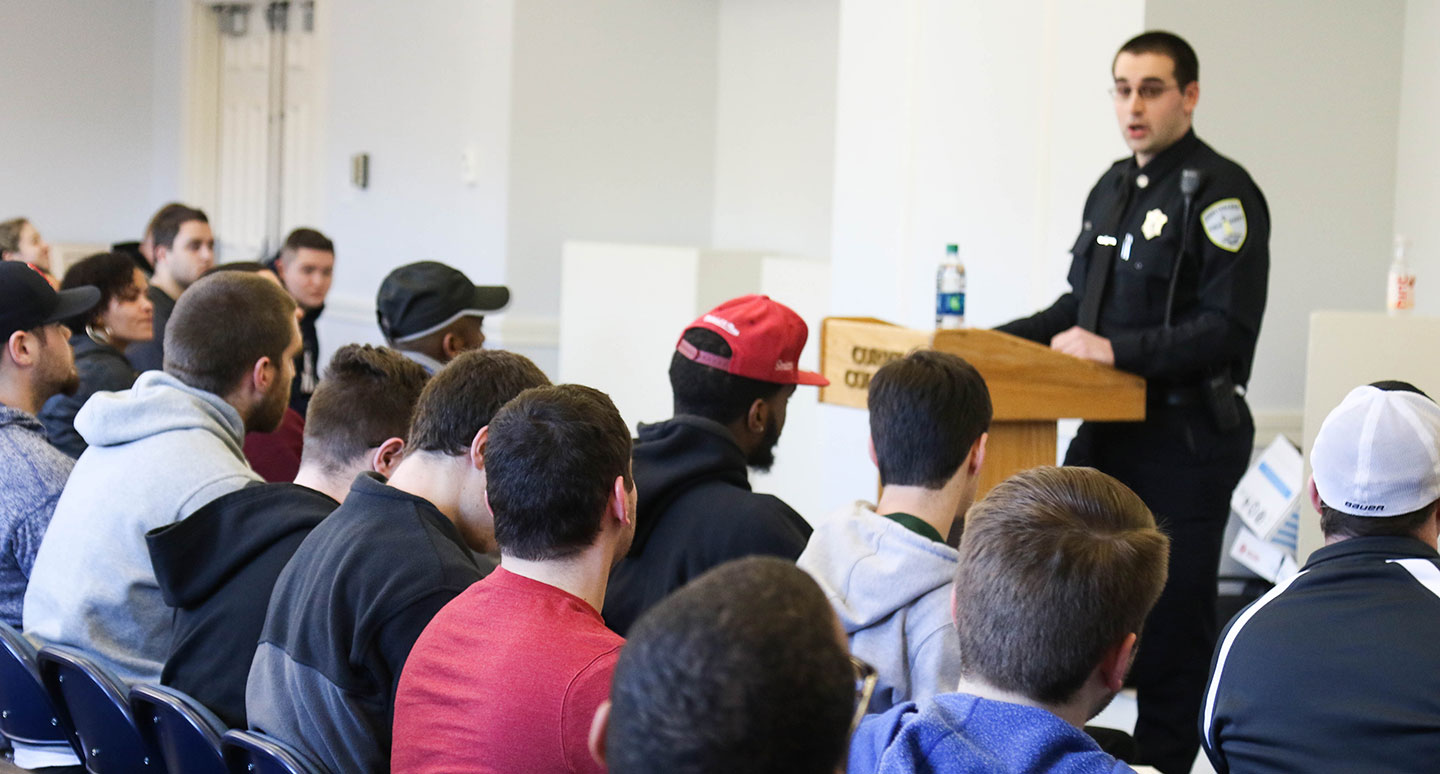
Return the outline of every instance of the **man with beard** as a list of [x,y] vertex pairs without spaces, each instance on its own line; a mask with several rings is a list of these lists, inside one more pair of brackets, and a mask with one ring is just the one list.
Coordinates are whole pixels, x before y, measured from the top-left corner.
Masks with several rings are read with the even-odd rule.
[[613,571],[603,611],[607,625],[622,635],[652,605],[709,568],[746,555],[772,555],[795,560],[804,549],[812,528],[792,509],[777,497],[751,492],[746,466],[766,471],[774,464],[774,450],[784,426],[788,400],[798,385],[827,386],[828,380],[820,374],[799,370],[797,363],[809,333],[806,324],[793,310],[763,295],[746,295],[721,304],[692,323],[679,340],[669,371],[674,399],[674,419],[640,427],[634,450],[635,479],[639,491],[638,526],[632,549]]
[[74,394],[80,383],[69,342],[70,332],[61,321],[94,308],[101,295],[96,288],[87,286],[56,292],[41,274],[20,262],[0,263],[0,335],[4,335],[4,352],[0,354],[0,620],[17,629],[21,624],[21,606],[34,558],[74,462],[47,442],[45,432],[36,414],[47,399],[56,394]]
[[177,302],[169,326],[163,371],[144,372],[129,391],[96,394],[78,413],[74,426],[89,445],[75,465],[38,552],[24,602],[24,629],[39,643],[79,647],[127,682],[158,682],[172,636],[172,613],[161,596],[145,540],[145,532],[181,520],[216,498],[259,480],[242,455],[241,443],[246,430],[274,430],[286,407],[295,356],[302,346],[292,298],[276,284],[254,275],[228,272],[196,281]]
[[1148,612],[1159,596],[1167,576],[1169,542],[1140,498],[1118,481],[1092,468],[1039,467],[1017,474],[992,489],[966,516],[953,592],[954,621],[964,659],[957,692],[937,695],[919,703],[904,703],[864,721],[852,739],[847,770],[851,774],[968,774],[994,771],[1069,774],[1119,774],[1133,770],[1106,753],[1082,729],[1121,689]]

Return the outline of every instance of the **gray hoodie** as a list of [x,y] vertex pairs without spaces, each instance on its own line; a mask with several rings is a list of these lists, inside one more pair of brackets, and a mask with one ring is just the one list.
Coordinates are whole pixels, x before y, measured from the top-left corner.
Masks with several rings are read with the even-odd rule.
[[48,443],[41,422],[29,413],[0,404],[0,620],[17,628],[21,622],[21,605],[36,553],[74,462]]
[[906,701],[919,701],[939,693],[954,692],[960,679],[960,653],[950,608],[951,586],[958,563],[958,552],[876,513],[873,504],[858,502],[820,522],[798,560],[798,566],[815,578],[831,602],[849,638],[852,653],[875,667],[879,677],[868,711],[881,712]]
[[36,557],[24,603],[24,624],[27,635],[41,644],[63,644],[83,649],[128,682],[157,682],[170,644],[172,614],[160,594],[144,537],[147,531],[179,521],[217,497],[259,480],[241,454],[244,425],[237,411],[218,396],[188,386],[162,371],[143,372],[131,390],[97,394],[79,411],[74,424],[89,446],[76,464]]

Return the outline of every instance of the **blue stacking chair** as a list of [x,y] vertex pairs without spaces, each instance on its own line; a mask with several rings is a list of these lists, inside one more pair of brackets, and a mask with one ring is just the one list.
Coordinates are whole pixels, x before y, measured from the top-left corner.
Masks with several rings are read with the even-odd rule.
[[39,651],[38,660],[41,679],[62,718],[74,731],[76,745],[86,770],[92,774],[165,773],[164,763],[151,752],[141,737],[133,718],[122,682],[105,668],[74,649],[48,645]]
[[72,745],[69,728],[53,704],[41,681],[38,666],[36,649],[18,632],[7,624],[0,623],[0,640],[5,652],[0,655],[0,734],[15,742],[38,746]]
[[187,694],[165,686],[142,684],[131,687],[129,696],[132,713],[141,737],[148,745],[152,755],[158,755],[168,771],[178,774],[227,774],[221,748],[221,737],[228,728],[212,712]]
[[223,735],[222,744],[225,761],[231,774],[330,774],[324,767],[311,761],[306,755],[277,739],[258,732],[238,730],[232,730]]

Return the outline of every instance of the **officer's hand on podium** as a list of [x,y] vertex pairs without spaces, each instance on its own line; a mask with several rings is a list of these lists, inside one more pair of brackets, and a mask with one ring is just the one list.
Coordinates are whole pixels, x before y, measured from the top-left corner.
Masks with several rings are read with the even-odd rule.
[[1075,325],[1052,338],[1050,345],[1052,349],[1065,354],[1113,366],[1114,362],[1113,350],[1109,340]]

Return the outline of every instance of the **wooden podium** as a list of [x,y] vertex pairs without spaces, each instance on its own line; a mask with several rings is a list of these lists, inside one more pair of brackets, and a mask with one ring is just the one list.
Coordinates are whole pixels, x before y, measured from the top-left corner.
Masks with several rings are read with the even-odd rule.
[[997,331],[974,329],[925,331],[909,329],[875,319],[831,317],[822,321],[821,370],[832,384],[820,390],[820,401],[866,409],[869,380],[881,366],[917,348],[930,348],[959,355],[973,365],[987,381],[994,413],[978,495],[1022,469],[1055,463],[1057,440],[1056,421],[1063,418],[1111,421],[1142,421],[1145,417],[1146,387],[1142,377],[1057,352],[1038,344]]

